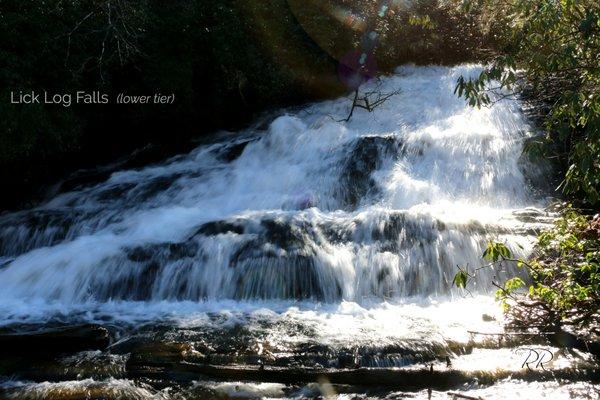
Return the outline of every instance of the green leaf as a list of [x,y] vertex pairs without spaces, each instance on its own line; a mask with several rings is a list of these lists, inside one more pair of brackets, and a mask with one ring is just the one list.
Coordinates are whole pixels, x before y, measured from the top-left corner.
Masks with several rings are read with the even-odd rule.
[[525,282],[520,278],[516,277],[510,279],[506,281],[505,285],[505,289],[510,292],[514,291],[525,286]]
[[461,270],[454,275],[453,283],[454,285],[459,288],[466,288],[466,287],[468,280],[468,275],[465,271]]
[[496,242],[489,242],[487,247],[483,254],[483,258],[490,261],[495,262],[499,261],[501,259],[508,259],[512,257],[512,253],[511,252],[506,245]]

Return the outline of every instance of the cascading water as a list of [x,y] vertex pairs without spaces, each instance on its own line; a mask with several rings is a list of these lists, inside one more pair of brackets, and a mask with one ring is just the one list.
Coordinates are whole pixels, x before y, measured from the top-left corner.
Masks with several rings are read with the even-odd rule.
[[[66,305],[96,301],[123,300],[306,299],[332,301],[449,294],[457,265],[478,265],[483,245],[493,234],[527,249],[529,240],[513,231],[518,227],[512,211],[533,204],[518,163],[528,127],[516,103],[504,102],[490,109],[471,109],[453,95],[452,89],[458,75],[475,73],[477,68],[405,68],[384,81],[384,89],[402,90],[374,113],[357,114],[349,123],[334,122],[347,108],[347,100],[327,101],[275,119],[266,131],[249,131],[235,138],[199,147],[193,152],[144,169],[116,172],[105,183],[64,194],[33,210],[2,217],[2,261],[0,297],[5,305],[13,301],[57,302]],[[478,287],[489,290],[490,274],[479,274]]]
[[[489,108],[471,108],[453,94],[455,82],[460,75],[475,76],[481,70],[478,66],[442,67],[405,67],[381,81],[381,91],[401,91],[371,113],[358,109],[349,122],[337,122],[348,114],[349,99],[322,102],[279,116],[269,124],[202,144],[190,153],[142,169],[114,172],[106,182],[63,193],[37,208],[0,217],[0,324],[60,321],[146,321],[164,322],[179,329],[167,337],[212,343],[210,363],[252,363],[261,358],[283,365],[398,366],[456,351],[468,341],[467,328],[482,327],[482,312],[498,313],[490,295],[493,284],[516,271],[480,270],[469,297],[451,287],[458,266],[479,266],[487,240],[505,241],[518,256],[530,253],[535,231],[550,221],[536,208],[545,202],[533,196],[523,171],[535,169],[520,157],[530,129],[518,102],[505,100]],[[246,343],[242,353],[235,343]]]

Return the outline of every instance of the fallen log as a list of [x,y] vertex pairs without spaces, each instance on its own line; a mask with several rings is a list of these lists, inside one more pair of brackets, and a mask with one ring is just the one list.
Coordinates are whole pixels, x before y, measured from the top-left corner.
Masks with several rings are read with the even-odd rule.
[[427,368],[392,368],[326,369],[304,368],[290,368],[266,366],[221,366],[181,362],[156,368],[129,369],[127,373],[129,378],[145,377],[150,378],[189,381],[203,378],[222,381],[247,381],[289,384],[303,384],[325,380],[331,384],[340,385],[386,387],[407,390],[418,390],[425,389],[448,390],[476,380],[481,384],[491,384],[510,377],[527,381],[541,381],[561,378],[566,379],[600,382],[600,369],[590,369],[586,370],[571,368],[557,370],[515,371],[465,371],[449,369],[438,370]]
[[453,396],[454,399],[458,398],[462,399],[471,400],[485,400],[481,397],[476,397],[463,394],[454,392],[449,392],[448,395]]

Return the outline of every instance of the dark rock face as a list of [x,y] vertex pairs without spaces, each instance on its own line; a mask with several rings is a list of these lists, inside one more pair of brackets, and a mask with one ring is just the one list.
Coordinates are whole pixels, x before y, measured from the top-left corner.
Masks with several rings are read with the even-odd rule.
[[290,250],[294,250],[299,249],[306,245],[307,241],[305,237],[308,226],[302,226],[291,221],[280,219],[266,219],[261,222],[261,225],[264,229],[264,240],[283,249]]
[[[533,192],[540,196],[555,196],[560,195],[556,188],[560,186],[561,176],[564,176],[560,172],[561,167],[555,159],[544,159],[543,163],[539,163],[541,155],[535,155],[535,151],[530,151],[537,146],[536,142],[543,142],[545,138],[534,136],[525,140],[523,146],[524,150],[519,159],[518,163],[526,182],[531,188]],[[561,149],[556,149],[556,145],[554,145],[553,153],[557,154],[561,152]]]
[[39,331],[28,332],[6,333],[0,334],[0,351],[3,355],[20,356],[25,356],[32,355],[38,357],[42,355],[49,356],[65,353],[73,353],[86,350],[103,350],[110,344],[110,336],[108,330],[103,327],[95,325],[82,325],[80,326],[71,326],[53,329],[46,329]]
[[[242,324],[211,324],[223,318],[217,314],[206,317],[210,320],[198,326],[181,328],[157,321],[137,326],[110,326],[120,332],[121,340],[109,347],[104,346],[93,352],[80,351],[83,347],[62,348],[61,353],[42,350],[12,354],[2,353],[0,360],[0,374],[15,380],[27,380],[26,385],[11,385],[0,387],[0,398],[37,399],[72,399],[95,398],[110,399],[137,398],[135,392],[111,383],[111,378],[137,385],[152,394],[168,387],[164,392],[187,398],[185,387],[217,382],[276,382],[288,385],[310,384],[322,377],[362,394],[371,389],[376,393],[387,390],[458,389],[483,383],[488,384],[516,377],[523,380],[554,381],[558,379],[596,382],[598,378],[597,364],[569,354],[563,357],[576,358],[578,367],[514,371],[513,369],[475,370],[460,368],[460,358],[476,349],[494,358],[496,348],[512,350],[526,343],[544,347],[548,345],[545,338],[524,339],[508,337],[501,341],[482,342],[476,341],[427,344],[416,338],[396,343],[364,343],[360,345],[344,345],[320,343],[310,339],[318,332],[320,326],[300,321],[271,321],[258,317],[251,326]],[[80,333],[66,334],[68,328],[46,329],[37,333],[60,335],[73,341],[94,326],[87,325]],[[558,334],[548,338],[559,348],[578,347],[573,338]],[[269,335],[273,329],[289,338],[298,335],[297,340],[271,341]],[[223,395],[196,394],[188,398],[222,399]],[[79,385],[73,383],[87,378],[93,378]],[[7,349],[4,341],[0,351]],[[42,383],[36,389],[35,382]],[[6,333],[0,336],[4,340]]]
[[[404,211],[382,213],[378,218],[365,220],[361,218],[312,220],[300,215],[293,216],[289,214],[267,215],[261,218],[243,217],[206,222],[181,241],[157,243],[123,248],[118,252],[103,259],[98,268],[107,269],[107,274],[94,274],[86,284],[87,292],[80,295],[80,300],[87,300],[86,293],[92,293],[96,301],[119,300],[142,301],[156,299],[183,300],[197,300],[220,297],[245,300],[258,299],[311,299],[328,302],[339,300],[344,296],[344,277],[329,273],[332,261],[327,256],[334,246],[365,246],[378,253],[410,254],[417,259],[430,260],[431,271],[444,270],[448,262],[444,253],[430,254],[430,248],[438,243],[440,233],[455,228],[441,223],[435,219],[425,220],[408,216]],[[362,289],[379,296],[390,296],[397,293],[399,284],[404,295],[416,295],[422,288],[422,273],[418,265],[404,270],[402,281],[397,278],[393,270],[381,267],[365,278],[367,283]],[[382,151],[397,151],[397,145],[389,140],[369,139],[355,146],[356,154],[373,156]],[[347,164],[355,166],[353,174],[361,174],[367,183],[372,182],[368,173],[378,162],[356,156],[355,160]],[[0,269],[14,258],[5,255],[0,261]],[[467,227],[472,232],[484,232],[483,226]],[[427,285],[426,290],[438,290]]]
[[[112,261],[124,266],[123,273],[120,280],[113,280],[107,285],[101,283],[95,296],[105,299],[122,299],[138,301],[143,301],[151,298],[156,283],[164,269],[169,263],[180,262],[179,272],[185,271],[191,262],[203,262],[203,254],[197,242],[190,240],[185,242],[175,243],[167,243],[124,249],[125,259],[117,259]],[[181,287],[180,292],[185,293],[185,287]]]
[[178,363],[183,361],[192,362],[199,362],[201,363],[205,361],[205,356],[194,349],[190,343],[165,342],[147,343],[136,346],[131,350],[131,354],[126,365],[129,376],[142,376],[150,370],[161,371],[176,367]]
[[176,260],[187,257],[194,257],[197,253],[199,248],[198,244],[192,241],[186,241],[188,242],[176,243],[167,243],[155,245],[141,246],[126,250],[128,259],[132,261],[143,262],[151,260],[159,257],[165,260]]
[[395,157],[398,151],[399,147],[393,137],[369,136],[358,138],[342,171],[341,178],[342,186],[340,190],[343,194],[343,201],[351,207],[356,207],[365,196],[377,194],[378,190],[377,185],[370,175],[382,166],[382,161],[390,157]]
[[46,246],[55,244],[64,240],[70,235],[72,226],[77,219],[81,217],[81,213],[74,210],[66,212],[51,210],[32,210],[0,217],[0,255],[5,256],[14,256],[18,255],[42,245]]
[[[284,299],[296,299],[303,300],[307,299],[324,300],[330,300],[318,278],[318,273],[315,266],[313,258],[293,253],[282,257],[271,257],[267,256],[249,257],[239,261],[236,266],[237,275],[236,294],[236,299],[267,299],[271,298]],[[338,286],[336,298],[341,296],[341,290]]]
[[244,226],[240,225],[233,222],[223,221],[212,221],[201,226],[197,233],[198,234],[202,234],[208,236],[212,236],[220,234],[230,233],[235,233],[240,234],[244,233]]
[[247,145],[258,139],[249,139],[251,140],[246,140],[239,142],[231,144],[225,147],[219,156],[219,158],[227,162],[231,162],[235,160],[240,157]]
[[147,262],[132,263],[127,265],[128,270],[127,273],[122,275],[120,279],[111,281],[107,284],[103,283],[96,286],[97,292],[96,297],[100,298],[105,301],[112,299],[119,299],[137,301],[142,301],[150,299],[152,295],[153,287],[161,270],[161,262],[156,260],[160,256],[151,258]]
[[[301,216],[284,215],[217,220],[202,224],[188,237],[178,242],[168,242],[121,248],[121,252],[103,259],[103,268],[108,268],[110,275],[96,274],[86,284],[96,300],[124,300],[143,301],[157,299],[197,300],[222,296],[235,299],[311,299],[328,302],[342,299],[344,292],[342,286],[343,278],[330,273],[327,255],[335,245],[370,246],[374,251],[398,253],[408,251],[424,259],[431,259],[427,249],[438,240],[437,235],[448,228],[434,219],[428,222],[408,217],[404,212],[385,213],[372,224],[361,219],[335,220],[308,220]],[[373,275],[370,291],[379,295],[390,294],[397,281],[392,271],[382,268]],[[358,153],[368,155],[373,148],[380,152],[381,147],[378,142],[368,140]],[[406,279],[417,282],[418,268],[406,270]],[[376,164],[360,159],[352,165],[362,165],[368,171]],[[408,294],[415,294],[416,287],[406,289]],[[216,248],[223,248],[223,252],[214,253]],[[210,273],[208,280],[203,283],[198,279],[205,279]],[[440,258],[439,263],[446,262]]]
[[324,282],[319,275],[317,248],[325,243],[326,239],[319,227],[308,222],[282,218],[269,218],[258,221],[250,220],[214,221],[204,224],[185,241],[174,243],[162,243],[123,249],[123,254],[106,262],[121,266],[116,269],[120,279],[105,280],[101,277],[91,284],[94,288],[95,299],[149,300],[155,293],[167,273],[170,277],[169,297],[186,300],[203,298],[207,295],[204,288],[190,281],[193,272],[213,268],[202,246],[203,239],[198,236],[236,235],[240,238],[228,246],[236,246],[229,259],[229,266],[232,271],[232,292],[228,294],[237,299],[316,299],[329,301],[341,297],[341,289],[337,282]]
[[[295,221],[283,219],[266,219],[261,221],[260,226],[255,232],[256,237],[240,247],[233,255],[230,264],[235,269],[236,279],[236,298],[240,299],[263,298],[282,298],[331,300],[324,290],[323,283],[319,280],[316,262],[316,243],[319,239],[314,227]],[[338,298],[342,290],[338,287],[336,290]]]

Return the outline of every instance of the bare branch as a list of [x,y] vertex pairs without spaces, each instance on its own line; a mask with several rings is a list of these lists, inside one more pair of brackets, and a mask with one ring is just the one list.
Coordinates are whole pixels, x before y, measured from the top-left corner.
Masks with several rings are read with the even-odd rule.
[[400,93],[400,90],[396,90],[392,92],[387,92],[385,93],[378,90],[367,91],[360,95],[359,89],[356,89],[354,95],[351,107],[349,114],[345,119],[337,120],[337,122],[348,122],[352,117],[356,108],[367,110],[369,112],[373,112],[375,108],[379,107],[392,97]]

